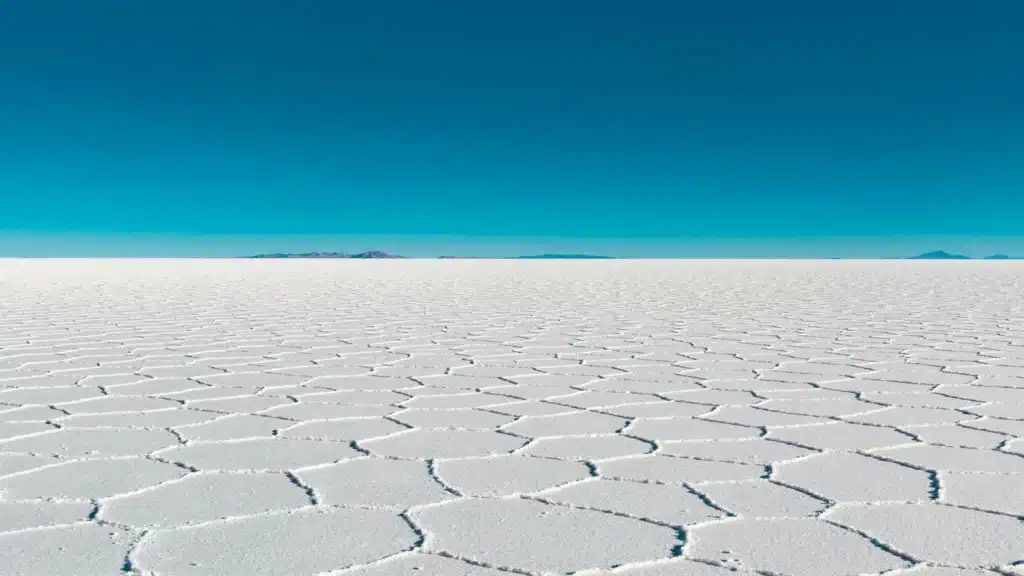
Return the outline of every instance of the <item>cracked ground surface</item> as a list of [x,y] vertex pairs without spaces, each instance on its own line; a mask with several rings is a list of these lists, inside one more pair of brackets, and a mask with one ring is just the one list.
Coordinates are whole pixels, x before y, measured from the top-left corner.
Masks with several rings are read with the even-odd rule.
[[562,574],[643,576],[818,575],[870,574],[938,576],[1024,574],[1024,266],[1015,263],[670,261],[532,262],[498,261],[8,261],[0,261],[0,572],[6,575],[242,575],[481,576]]

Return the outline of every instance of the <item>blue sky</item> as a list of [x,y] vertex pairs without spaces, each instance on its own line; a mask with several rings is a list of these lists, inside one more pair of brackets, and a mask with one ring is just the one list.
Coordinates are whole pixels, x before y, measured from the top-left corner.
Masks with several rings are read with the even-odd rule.
[[1017,0],[824,2],[807,0],[691,2],[675,0],[528,0],[512,3],[475,1],[187,0],[154,3],[131,0],[0,0],[0,255],[228,255],[253,251],[398,249],[409,253],[510,254],[526,251],[599,251],[615,255],[886,256],[936,248],[984,253],[1024,251],[1024,43],[1015,27],[1024,17],[1024,5]]

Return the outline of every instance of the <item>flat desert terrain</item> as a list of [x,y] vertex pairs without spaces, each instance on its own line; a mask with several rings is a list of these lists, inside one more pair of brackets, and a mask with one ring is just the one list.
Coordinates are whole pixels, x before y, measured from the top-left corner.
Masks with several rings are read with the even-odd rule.
[[800,261],[472,261],[3,260],[0,267],[0,569],[3,576],[234,576],[489,576],[562,574],[644,576],[810,575],[962,576],[1024,573],[1024,264],[1010,262]]

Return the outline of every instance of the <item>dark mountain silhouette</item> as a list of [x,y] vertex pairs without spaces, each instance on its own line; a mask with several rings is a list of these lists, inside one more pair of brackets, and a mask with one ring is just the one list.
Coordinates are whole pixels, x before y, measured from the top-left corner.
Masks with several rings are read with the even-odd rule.
[[970,258],[967,256],[958,254],[954,254],[939,250],[941,251],[934,251],[911,257],[907,259],[932,260],[965,260]]
[[261,254],[250,256],[247,258],[258,259],[384,259],[403,258],[403,256],[389,254],[381,251],[368,251],[366,252],[351,254],[340,252],[322,252]]
[[[944,251],[935,251],[908,258],[909,259],[938,260],[963,260],[976,259],[965,255],[949,253]],[[985,260],[1019,260],[1024,259],[1024,257],[1019,257],[1002,254],[996,254],[977,259]]]
[[369,251],[351,255],[350,258],[361,259],[399,259],[404,258],[403,256],[390,254],[380,251]]
[[475,256],[458,256],[446,255],[437,257],[440,259],[614,259],[614,257],[597,255],[575,254],[542,254],[538,255],[530,255],[502,257],[498,256],[487,257]]
[[[390,254],[380,251],[369,251],[361,253],[325,252],[291,253],[274,253],[253,255],[246,257],[252,259],[395,259],[406,258],[403,256]],[[495,259],[613,259],[609,256],[578,254],[543,254],[539,255],[532,255],[505,257],[498,257]],[[444,255],[437,258],[441,259],[488,259],[485,257]]]
[[539,255],[530,255],[513,257],[516,259],[612,259],[615,257],[597,255],[575,254],[543,254]]

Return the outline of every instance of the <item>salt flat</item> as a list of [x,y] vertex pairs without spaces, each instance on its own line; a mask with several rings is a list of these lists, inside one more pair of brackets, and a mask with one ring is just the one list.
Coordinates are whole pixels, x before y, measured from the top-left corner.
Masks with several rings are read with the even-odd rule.
[[3,260],[0,271],[0,575],[231,575],[492,576],[524,574],[668,576],[885,574],[927,576],[1024,574],[1024,265],[1010,262],[796,261],[456,261]]

